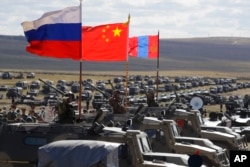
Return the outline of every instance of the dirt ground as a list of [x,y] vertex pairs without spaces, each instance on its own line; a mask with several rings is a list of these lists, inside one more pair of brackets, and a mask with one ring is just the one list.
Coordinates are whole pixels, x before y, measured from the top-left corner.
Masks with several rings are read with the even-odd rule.
[[[40,79],[53,81],[55,83],[59,80],[74,81],[78,82],[80,80],[92,79],[94,83],[99,80],[107,81],[108,80],[112,80],[114,77],[119,76],[140,75],[156,76],[157,74],[155,71],[146,72],[140,71],[132,71],[128,72],[116,71],[108,71],[110,72],[104,71],[91,71],[87,73],[82,73],[81,79],[78,72],[60,71],[62,72],[52,72],[50,71],[46,72],[36,71],[35,74],[36,74],[35,78],[30,79],[26,78],[21,80],[25,80],[29,82]],[[248,80],[246,75],[243,73],[230,73],[207,71],[160,71],[158,74],[160,76],[174,77],[179,76],[198,76],[218,78],[239,78],[244,81]],[[250,88],[246,89],[239,89],[239,90],[223,94],[223,95],[228,96],[235,95],[239,95],[243,96],[250,93]],[[12,87],[16,82],[20,80],[21,79],[0,79],[0,86],[3,85],[7,85],[8,87]],[[4,99],[0,99],[0,108],[3,106],[11,104],[11,100],[6,98],[5,97],[6,92],[0,92],[4,95]],[[220,111],[220,106],[218,105],[208,105],[203,107],[209,112],[210,111]],[[21,71],[13,71],[14,75],[16,75]],[[23,71],[25,77],[27,73],[27,72]],[[24,90],[24,95],[28,92]],[[84,102],[83,105],[85,105]],[[241,78],[244,77],[246,78]]]

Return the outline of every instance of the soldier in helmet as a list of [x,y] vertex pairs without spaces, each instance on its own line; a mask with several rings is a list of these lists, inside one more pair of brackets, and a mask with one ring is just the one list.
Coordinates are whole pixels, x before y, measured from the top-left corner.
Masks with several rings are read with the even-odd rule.
[[74,97],[70,94],[66,94],[63,98],[63,101],[57,105],[56,109],[58,112],[59,123],[74,123],[75,117],[74,111],[73,109],[73,105],[72,107],[71,103]]
[[113,93],[112,97],[109,98],[109,102],[110,106],[112,106],[114,114],[121,114],[126,112],[125,108],[124,107],[123,105],[122,107],[122,100],[120,96],[120,92],[121,91],[117,90]]
[[150,90],[147,94],[147,101],[148,107],[155,107],[160,106],[156,103],[155,98],[154,91],[152,90]]
[[244,97],[243,101],[244,103],[244,108],[248,109],[250,102],[250,98],[248,94],[247,93]]

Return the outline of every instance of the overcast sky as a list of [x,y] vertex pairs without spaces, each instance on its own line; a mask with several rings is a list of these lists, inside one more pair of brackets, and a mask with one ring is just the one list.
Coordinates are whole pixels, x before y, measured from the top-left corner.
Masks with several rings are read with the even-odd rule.
[[[102,24],[111,23],[122,22],[127,20],[129,14],[131,15],[130,30],[130,37],[134,36],[156,34],[159,30],[160,34],[160,38],[178,38],[201,37],[226,36],[229,37],[250,37],[250,0],[82,0],[82,21],[83,25],[89,25],[93,26]],[[75,6],[80,4],[80,0],[0,0],[0,35],[24,35],[23,30],[21,26],[21,22],[26,21],[30,21],[38,19],[43,13],[56,10],[59,10],[69,6]]]

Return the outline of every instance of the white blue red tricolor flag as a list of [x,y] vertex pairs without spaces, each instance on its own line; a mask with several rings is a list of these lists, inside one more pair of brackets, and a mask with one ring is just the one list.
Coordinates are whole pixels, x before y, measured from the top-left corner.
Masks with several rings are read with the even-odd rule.
[[82,32],[81,17],[81,11],[80,6],[71,6],[73,7],[68,7],[64,9],[56,11],[48,12],[42,15],[42,17],[36,20],[32,21],[26,21],[21,24],[23,28],[26,37],[29,44],[25,49],[29,52],[37,55],[58,58],[70,58],[76,60],[81,59],[81,36]]

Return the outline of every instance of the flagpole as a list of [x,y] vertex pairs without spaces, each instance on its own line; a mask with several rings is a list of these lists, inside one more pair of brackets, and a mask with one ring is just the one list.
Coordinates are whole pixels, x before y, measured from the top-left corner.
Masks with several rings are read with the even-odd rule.
[[[129,107],[128,106],[128,97],[127,99],[128,95],[128,65],[129,67],[128,62],[128,51],[126,52],[127,54],[126,69],[126,85],[125,89],[126,87],[125,92],[125,108]],[[130,21],[130,13],[128,16],[128,20],[127,23],[129,27]],[[128,30],[127,38],[129,38],[129,32]],[[127,41],[127,45],[128,47],[128,43]]]
[[[81,95],[82,91],[82,38],[81,36],[80,45],[80,58],[81,56],[80,61],[80,67],[79,71],[80,69],[79,80],[79,87],[80,85],[79,89],[78,104],[79,107],[78,108],[79,112],[78,110],[79,114],[79,120],[81,120],[81,107],[82,107],[81,103],[82,99]],[[80,0],[80,20],[82,24],[82,0]],[[80,34],[82,34],[82,26],[81,24]]]
[[127,110],[128,104],[128,97],[127,99],[128,95],[128,61],[126,61],[126,84],[125,89],[126,87],[125,92],[125,101],[124,99],[125,103],[125,107]]
[[157,58],[157,71],[156,82],[157,80],[156,87],[156,101],[158,101],[158,92],[159,78],[159,43],[160,45],[159,40],[159,30],[158,33],[158,46],[157,51],[158,49]]

